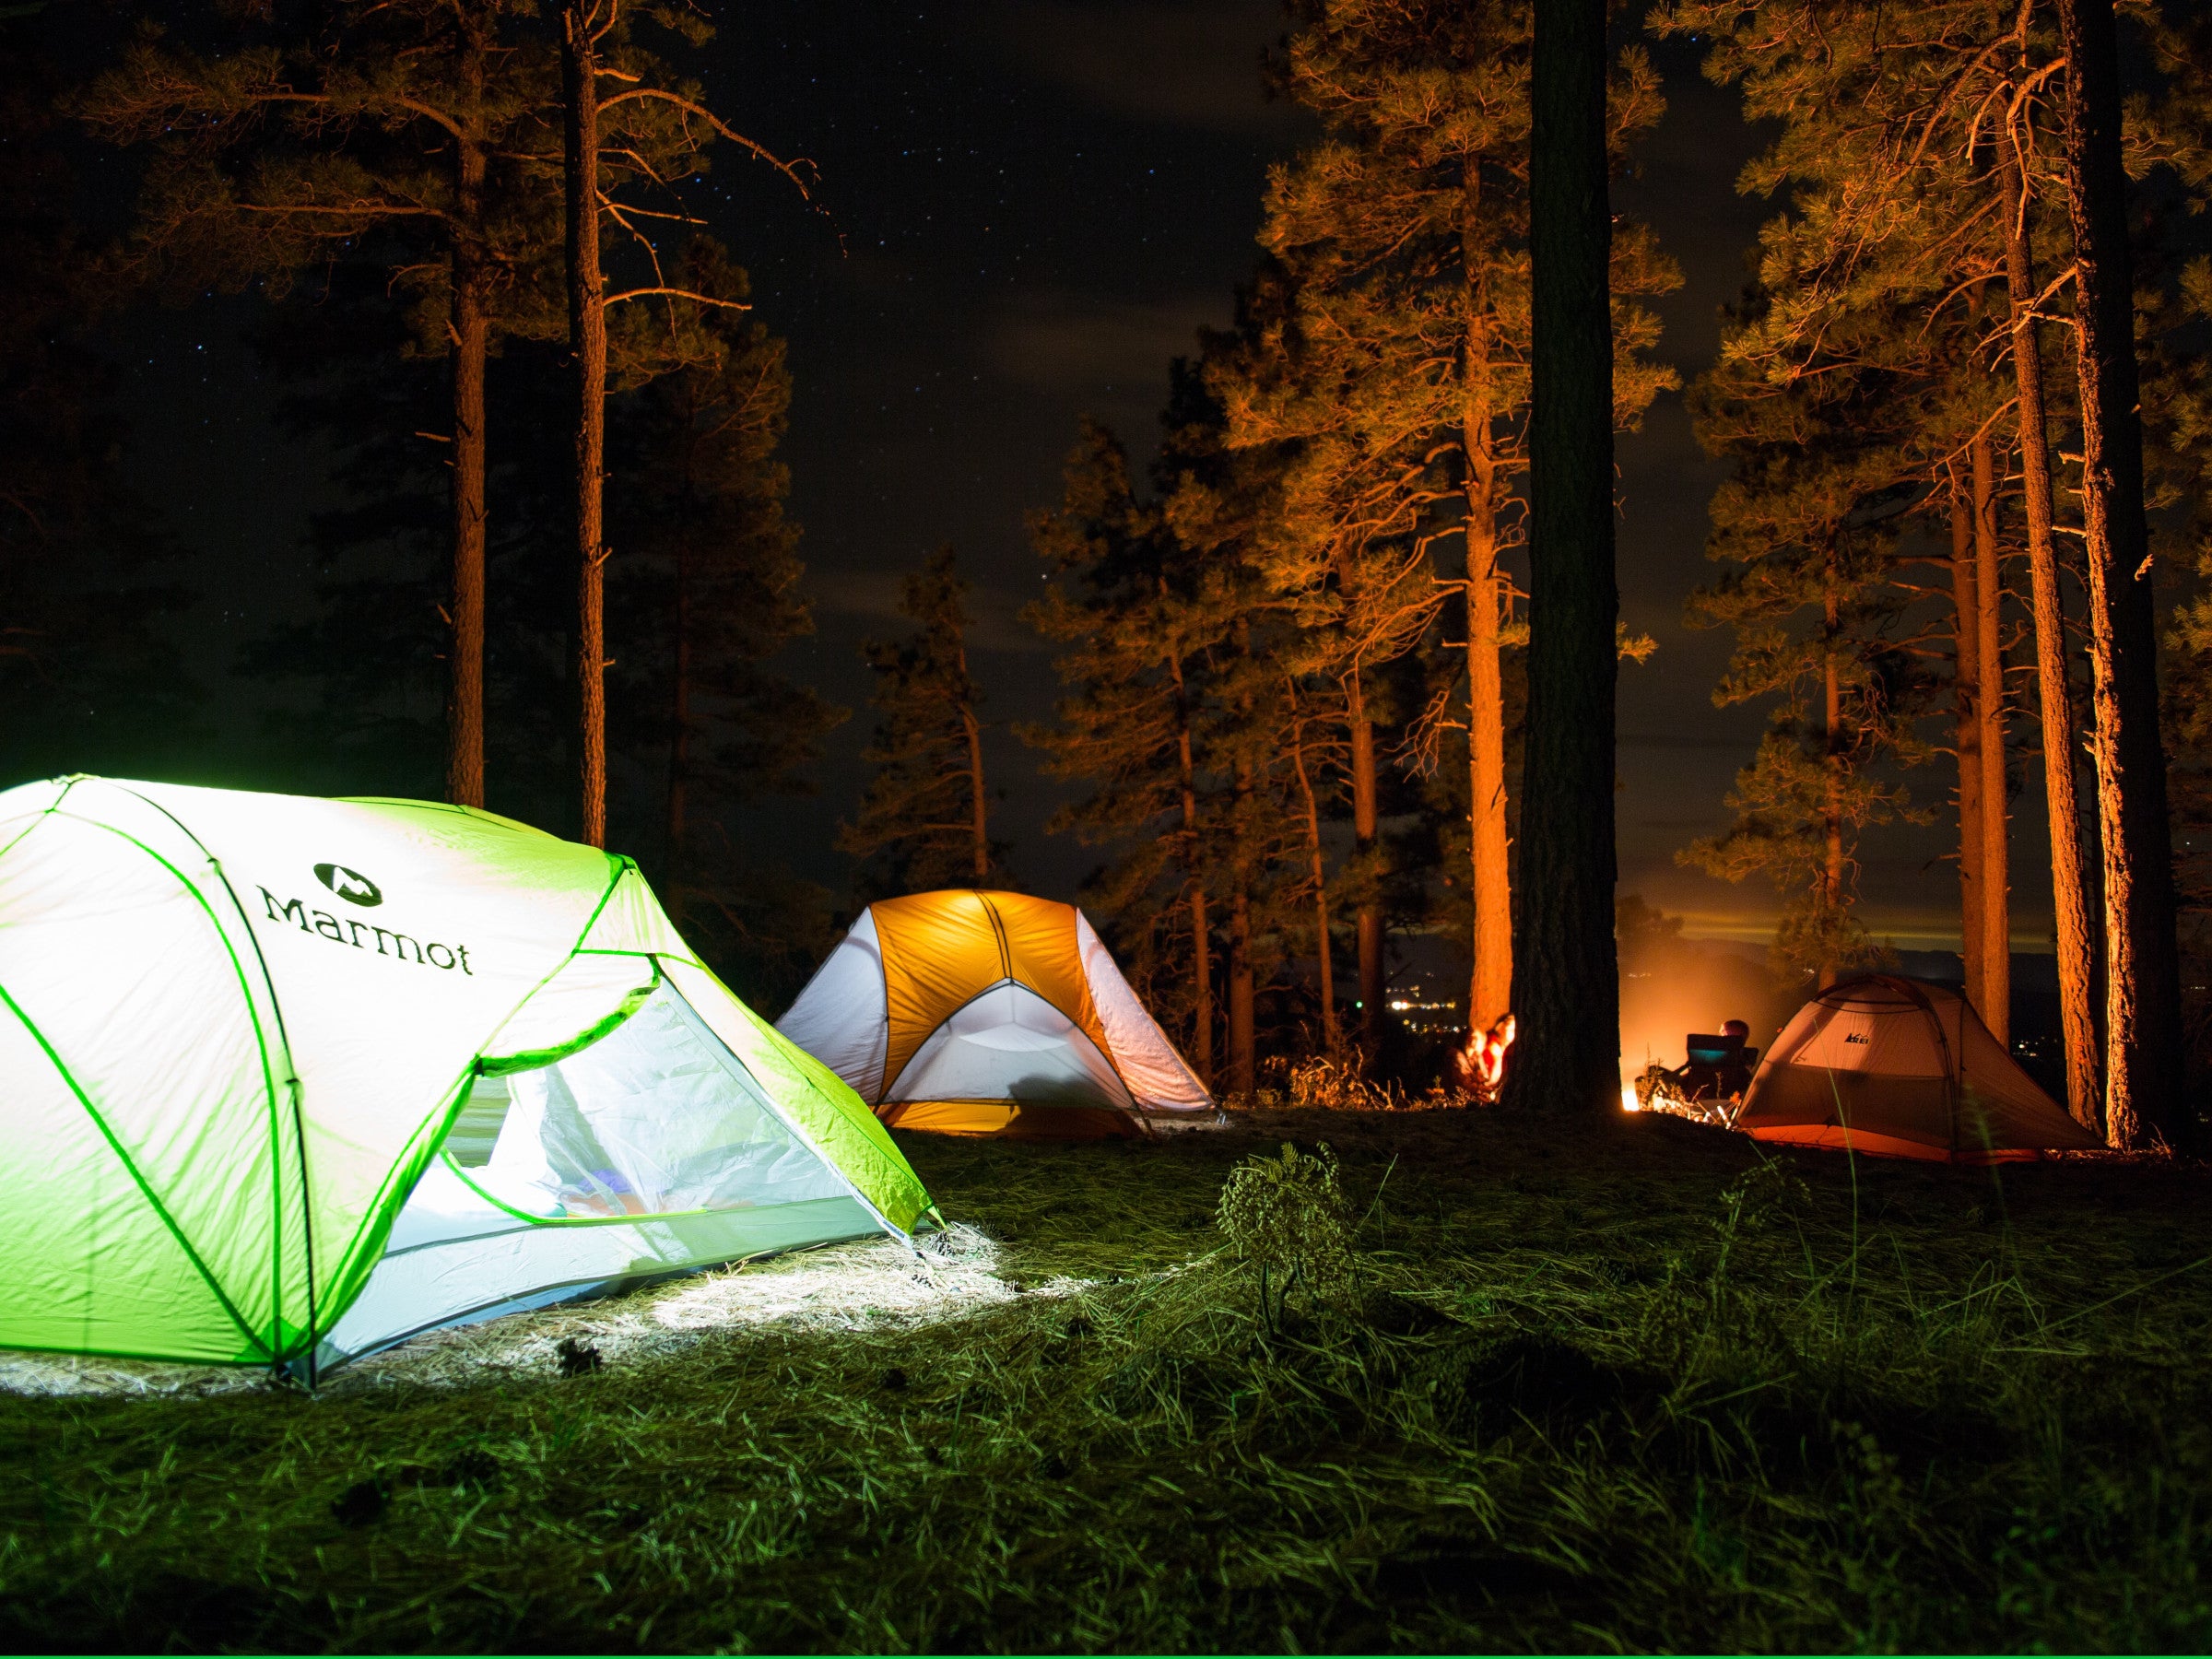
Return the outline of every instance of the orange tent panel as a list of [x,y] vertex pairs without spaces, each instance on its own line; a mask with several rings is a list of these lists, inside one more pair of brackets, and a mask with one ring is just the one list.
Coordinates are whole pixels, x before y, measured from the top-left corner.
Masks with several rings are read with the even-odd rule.
[[1104,1055],[1112,1052],[1082,966],[1072,907],[1013,893],[964,890],[930,893],[877,902],[872,908],[884,966],[888,1036],[881,1088],[887,1095],[922,1044],[956,1011],[987,989],[1009,979],[1037,993],[1087,1034]]

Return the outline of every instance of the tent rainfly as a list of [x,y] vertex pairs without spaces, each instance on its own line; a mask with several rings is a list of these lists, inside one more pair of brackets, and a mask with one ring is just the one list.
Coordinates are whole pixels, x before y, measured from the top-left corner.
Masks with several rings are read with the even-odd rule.
[[1806,1002],[1774,1041],[1755,1076],[1735,1125],[1759,1139],[1935,1161],[1974,1163],[2032,1159],[2047,1149],[2083,1149],[2102,1144],[2055,1103],[2016,1063],[1956,989],[1897,975],[1874,974],[1841,982]]
[[1075,906],[1016,894],[958,889],[878,901],[864,912],[779,1023],[780,1031],[836,1072],[891,1125],[957,1133],[1083,1137],[1145,1135],[1154,1122],[1210,1118],[1212,1099],[1133,993],[1088,921]]
[[924,1188],[876,1120],[842,1083],[743,1006],[685,946],[631,862],[471,808],[399,800],[326,800],[73,777],[0,792],[0,1173],[14,1199],[0,1210],[0,1347],[291,1368],[307,1374],[422,1331],[673,1271],[880,1231],[902,1236],[933,1213]]

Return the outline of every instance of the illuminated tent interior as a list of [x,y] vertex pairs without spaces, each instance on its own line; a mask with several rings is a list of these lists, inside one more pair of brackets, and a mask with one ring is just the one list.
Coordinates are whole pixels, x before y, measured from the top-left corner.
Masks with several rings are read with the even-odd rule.
[[2101,1145],[2025,1073],[1956,989],[1896,975],[1876,974],[1841,982],[1806,1003],[1771,1044],[1753,1080],[1735,1126],[1763,1140],[1935,1161],[1978,1163],[2033,1159],[2044,1150],[2093,1148]]
[[838,1074],[891,1125],[957,1133],[1075,1137],[1142,1135],[1156,1122],[1211,1118],[1212,1099],[1133,993],[1086,917],[1074,906],[1009,893],[956,889],[879,901],[864,912],[779,1023],[779,1030]]
[[684,945],[632,863],[475,809],[406,800],[335,801],[78,778],[0,793],[0,1177],[15,1199],[0,1210],[0,1347],[318,1371],[422,1331],[736,1258],[881,1232],[904,1235],[933,1212],[922,1185],[869,1111],[841,1082],[742,1006]]

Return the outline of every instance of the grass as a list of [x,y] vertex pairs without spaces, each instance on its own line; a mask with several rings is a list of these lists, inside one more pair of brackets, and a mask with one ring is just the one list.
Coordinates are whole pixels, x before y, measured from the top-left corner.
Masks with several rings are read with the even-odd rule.
[[[908,1137],[909,1154],[959,1230],[922,1267],[877,1244],[796,1258],[420,1345],[325,1391],[147,1392],[0,1395],[0,1638],[9,1648],[476,1650],[2183,1649],[2212,1647],[2212,1184],[2201,1169],[2079,1162],[1983,1173],[1803,1155],[1769,1159],[1744,1138],[1649,1117],[1584,1130],[1479,1113],[1283,1112],[1147,1146],[1026,1147]],[[1216,1202],[1232,1166],[1287,1139],[1334,1144],[1357,1244],[1348,1288],[1324,1300],[1294,1288],[1279,1314],[1216,1229]]]

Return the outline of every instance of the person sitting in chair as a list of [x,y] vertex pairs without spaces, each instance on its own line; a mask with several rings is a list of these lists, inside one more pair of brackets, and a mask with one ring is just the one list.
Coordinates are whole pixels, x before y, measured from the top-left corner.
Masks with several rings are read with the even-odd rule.
[[1648,1106],[1655,1096],[1663,1096],[1686,1105],[1698,1106],[1725,1121],[1729,1102],[1739,1101],[1749,1087],[1759,1051],[1747,1046],[1751,1028],[1738,1018],[1724,1021],[1719,1034],[1691,1033],[1686,1037],[1687,1061],[1679,1069],[1652,1065],[1636,1085],[1641,1103]]

